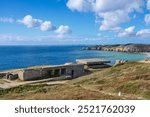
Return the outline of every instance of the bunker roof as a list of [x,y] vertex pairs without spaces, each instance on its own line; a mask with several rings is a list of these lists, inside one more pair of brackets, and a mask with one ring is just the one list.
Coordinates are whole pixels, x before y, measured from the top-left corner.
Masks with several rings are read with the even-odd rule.
[[91,64],[94,63],[92,64],[99,63],[110,63],[111,61],[103,59],[95,58],[92,58],[88,59],[77,59],[76,62],[80,64]]

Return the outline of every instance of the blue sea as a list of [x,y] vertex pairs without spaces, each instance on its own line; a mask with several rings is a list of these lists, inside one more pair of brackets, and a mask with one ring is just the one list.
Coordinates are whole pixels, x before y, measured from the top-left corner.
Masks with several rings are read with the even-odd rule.
[[113,61],[110,63],[113,64],[116,62],[114,61],[119,59],[132,60],[141,60],[145,58],[147,56],[143,54],[133,54],[118,52],[99,51],[90,50],[83,50],[81,49],[88,46],[0,46],[0,70],[12,69],[19,68],[24,68],[32,66],[45,65],[52,65],[63,64],[69,62],[75,62],[76,59],[95,58],[101,58]]

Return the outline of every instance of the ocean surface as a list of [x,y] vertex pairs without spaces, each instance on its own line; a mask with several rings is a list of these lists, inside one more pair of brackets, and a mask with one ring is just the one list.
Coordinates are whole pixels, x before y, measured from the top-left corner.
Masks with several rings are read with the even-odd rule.
[[23,68],[32,66],[45,65],[54,65],[63,64],[69,62],[75,62],[76,59],[95,58],[101,58],[113,61],[110,63],[112,64],[116,63],[115,62],[115,60],[121,59],[130,60],[140,60],[144,59],[147,55],[141,54],[133,54],[118,52],[99,51],[90,50],[83,50],[81,49],[87,46],[0,46],[0,70],[12,69],[19,68]]

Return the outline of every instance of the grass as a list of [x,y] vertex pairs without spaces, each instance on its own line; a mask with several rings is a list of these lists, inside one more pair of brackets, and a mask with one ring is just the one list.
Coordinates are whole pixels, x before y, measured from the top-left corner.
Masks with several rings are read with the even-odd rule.
[[[80,77],[76,79],[71,80],[64,84],[56,85],[30,85],[20,86],[15,88],[7,89],[6,90],[0,89],[0,99],[65,99],[116,99],[150,99],[150,64],[141,63],[133,62],[128,62],[128,63],[121,65],[113,67],[94,71],[93,73],[85,76]],[[124,95],[120,97],[118,96],[118,92],[122,92]]]
[[29,85],[19,86],[14,88],[4,89],[0,89],[0,96],[7,95],[5,94],[10,94],[17,93],[17,94],[21,93],[25,93],[29,91],[35,91],[42,90],[45,85],[41,84],[43,85]]
[[123,84],[120,86],[116,88],[115,87],[115,92],[120,92],[121,90],[122,93],[131,94],[136,94],[140,93],[139,90],[140,86],[141,88],[140,84],[133,82],[135,83],[130,82],[129,83]]
[[[37,84],[36,86],[28,85],[26,90],[23,90],[21,93],[20,89],[18,93],[18,91],[13,91],[13,93],[10,89],[7,93],[5,92],[2,96],[1,94],[0,99],[27,99],[32,100],[41,99],[45,100],[54,99],[61,99],[66,100],[71,99],[75,100],[82,99],[80,100],[87,99],[116,99],[120,99],[120,98],[116,96],[112,96],[105,94],[104,94],[97,92],[82,88],[83,87],[79,87],[70,85],[60,85],[48,86],[44,86],[44,88],[39,89],[39,87]],[[24,89],[26,87],[25,85]],[[29,88],[30,90],[30,91],[28,90]],[[34,90],[33,88],[34,86]]]
[[148,92],[144,92],[143,95],[145,99],[150,99],[150,91],[146,91]]
[[[99,72],[94,73],[90,75],[82,77],[82,78],[71,81],[71,82],[75,84],[79,84],[82,86],[91,87],[92,90],[97,90],[109,93],[116,94],[119,92],[121,92],[128,96],[134,95],[138,100],[138,97],[142,97],[144,99],[150,99],[149,96],[150,96],[149,92],[150,88],[150,65],[148,64],[133,62],[129,62],[125,64],[105,69]],[[92,79],[94,76],[94,80]]]

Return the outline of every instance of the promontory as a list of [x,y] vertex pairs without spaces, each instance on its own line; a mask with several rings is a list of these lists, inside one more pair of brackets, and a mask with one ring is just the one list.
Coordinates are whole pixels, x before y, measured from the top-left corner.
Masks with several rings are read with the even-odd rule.
[[84,50],[100,50],[109,51],[124,52],[135,53],[146,52],[150,52],[150,44],[134,44],[130,43],[132,44],[122,44],[108,45],[98,45],[84,48]]

